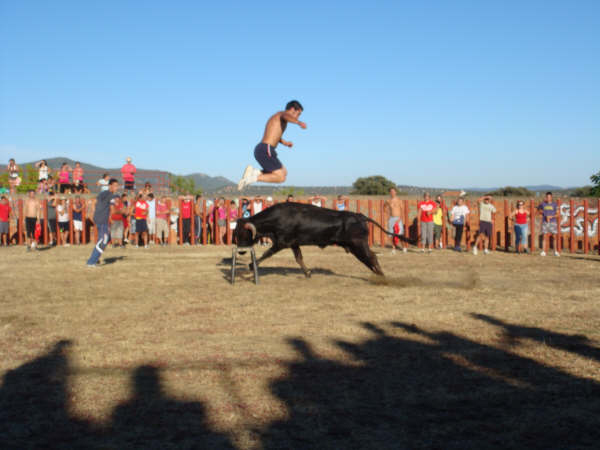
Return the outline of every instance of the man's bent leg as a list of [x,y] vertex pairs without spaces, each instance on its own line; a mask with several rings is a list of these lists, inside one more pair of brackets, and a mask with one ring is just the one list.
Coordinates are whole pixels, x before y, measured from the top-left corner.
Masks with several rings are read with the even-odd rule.
[[93,266],[97,263],[99,259],[106,247],[110,239],[110,236],[108,230],[108,224],[104,225],[98,225],[98,240],[87,263],[87,265]]
[[258,176],[257,181],[271,183],[281,183],[285,181],[287,176],[287,171],[285,167],[276,170],[272,172],[266,173],[262,173]]

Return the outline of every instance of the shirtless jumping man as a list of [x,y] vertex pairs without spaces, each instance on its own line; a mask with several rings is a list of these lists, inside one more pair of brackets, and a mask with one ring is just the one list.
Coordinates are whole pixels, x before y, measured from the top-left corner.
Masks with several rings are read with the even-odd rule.
[[[390,217],[388,221],[388,232],[395,233],[402,235],[404,234],[404,227],[402,222],[403,210],[402,200],[397,197],[396,189],[390,187],[390,198],[385,203],[385,208],[389,211]],[[392,238],[392,253],[393,255],[398,247],[397,246],[396,238]],[[398,231],[393,230],[396,223],[398,223]],[[403,251],[407,252],[406,244],[404,243]]]
[[302,105],[297,100],[292,100],[286,106],[285,111],[280,111],[271,116],[266,125],[264,134],[261,142],[255,147],[254,154],[256,159],[262,167],[262,171],[249,165],[246,168],[242,178],[238,184],[238,190],[241,190],[248,185],[258,181],[270,183],[283,183],[286,179],[287,173],[286,169],[279,160],[277,156],[276,148],[279,143],[283,145],[291,148],[294,144],[281,138],[289,122],[299,125],[302,129],[306,129],[306,123],[297,120],[303,111]]
[[26,239],[27,251],[29,251],[36,248],[35,231],[37,222],[40,218],[40,206],[39,202],[35,197],[35,192],[32,190],[28,190],[28,196],[24,203],[24,210],[26,233]]

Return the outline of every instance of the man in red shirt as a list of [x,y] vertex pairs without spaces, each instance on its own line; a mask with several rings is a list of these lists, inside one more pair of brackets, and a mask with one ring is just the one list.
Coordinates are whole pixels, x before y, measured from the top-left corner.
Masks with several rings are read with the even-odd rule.
[[143,194],[139,194],[135,206],[134,214],[135,220],[135,231],[134,242],[136,242],[135,248],[137,248],[139,243],[138,238],[141,237],[144,244],[144,248],[148,248],[148,231],[146,219],[148,215],[149,206],[144,197]]
[[193,197],[188,194],[179,198],[182,200],[181,206],[182,228],[182,233],[183,237],[182,244],[187,245],[191,245],[191,221],[193,206]]
[[3,195],[0,199],[0,233],[2,245],[7,246],[8,244],[9,226],[9,222],[11,211],[10,204],[6,196]]
[[167,202],[167,197],[163,197],[157,200],[156,213],[156,235],[161,245],[165,245],[168,243],[169,235],[169,228],[168,224],[169,220],[169,206]]
[[424,193],[424,201],[418,203],[417,208],[420,213],[421,231],[422,252],[424,252],[428,243],[429,245],[427,251],[431,252],[433,248],[433,213],[437,206],[435,202],[432,201],[429,193]]
[[134,191],[134,183],[135,179],[136,167],[131,163],[131,159],[129,156],[126,160],[126,164],[122,166],[121,171],[124,183],[124,189],[127,191]]

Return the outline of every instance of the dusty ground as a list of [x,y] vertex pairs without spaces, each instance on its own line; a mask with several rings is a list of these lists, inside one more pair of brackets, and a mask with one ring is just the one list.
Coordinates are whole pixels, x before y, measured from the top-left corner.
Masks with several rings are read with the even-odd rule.
[[0,391],[0,447],[127,448],[545,448],[594,448],[600,436],[597,417],[600,410],[600,258],[592,256],[535,257],[500,253],[476,256],[443,251],[390,255],[388,249],[378,255],[387,279],[375,280],[361,263],[339,249],[304,248],[305,263],[314,269],[312,279],[305,279],[288,250],[263,263],[259,286],[253,284],[250,272],[241,268],[235,285],[229,285],[230,247],[107,250],[105,264],[95,270],[84,267],[91,246],[26,253],[23,248],[0,248],[0,276],[2,280]]

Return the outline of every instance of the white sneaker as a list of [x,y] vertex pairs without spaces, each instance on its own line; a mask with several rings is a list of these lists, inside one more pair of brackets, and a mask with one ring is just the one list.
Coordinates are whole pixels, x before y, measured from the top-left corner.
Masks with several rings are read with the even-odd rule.
[[391,255],[395,255],[396,253],[396,249],[394,248],[393,250],[392,248]]
[[425,253],[425,248],[422,248],[421,251],[421,253]]
[[486,255],[490,253],[491,252],[487,249],[484,249],[484,254],[486,254]]
[[404,252],[402,253],[407,253],[407,249],[405,246],[402,251]]
[[561,254],[557,251],[555,251],[554,254],[554,256],[559,257],[560,255]]
[[149,248],[149,246],[150,245],[146,244],[145,243],[144,248],[148,249],[146,248]]
[[477,255],[478,253],[477,247],[475,245],[473,248],[473,255]]
[[249,164],[245,169],[242,178],[238,184],[238,190],[243,190],[247,185],[257,182],[258,176],[262,173],[260,169],[254,168]]
[[546,256],[546,252],[544,251],[543,250],[540,254],[540,256]]
[[427,250],[428,254],[430,252],[432,252],[432,250],[433,249],[429,248]]

